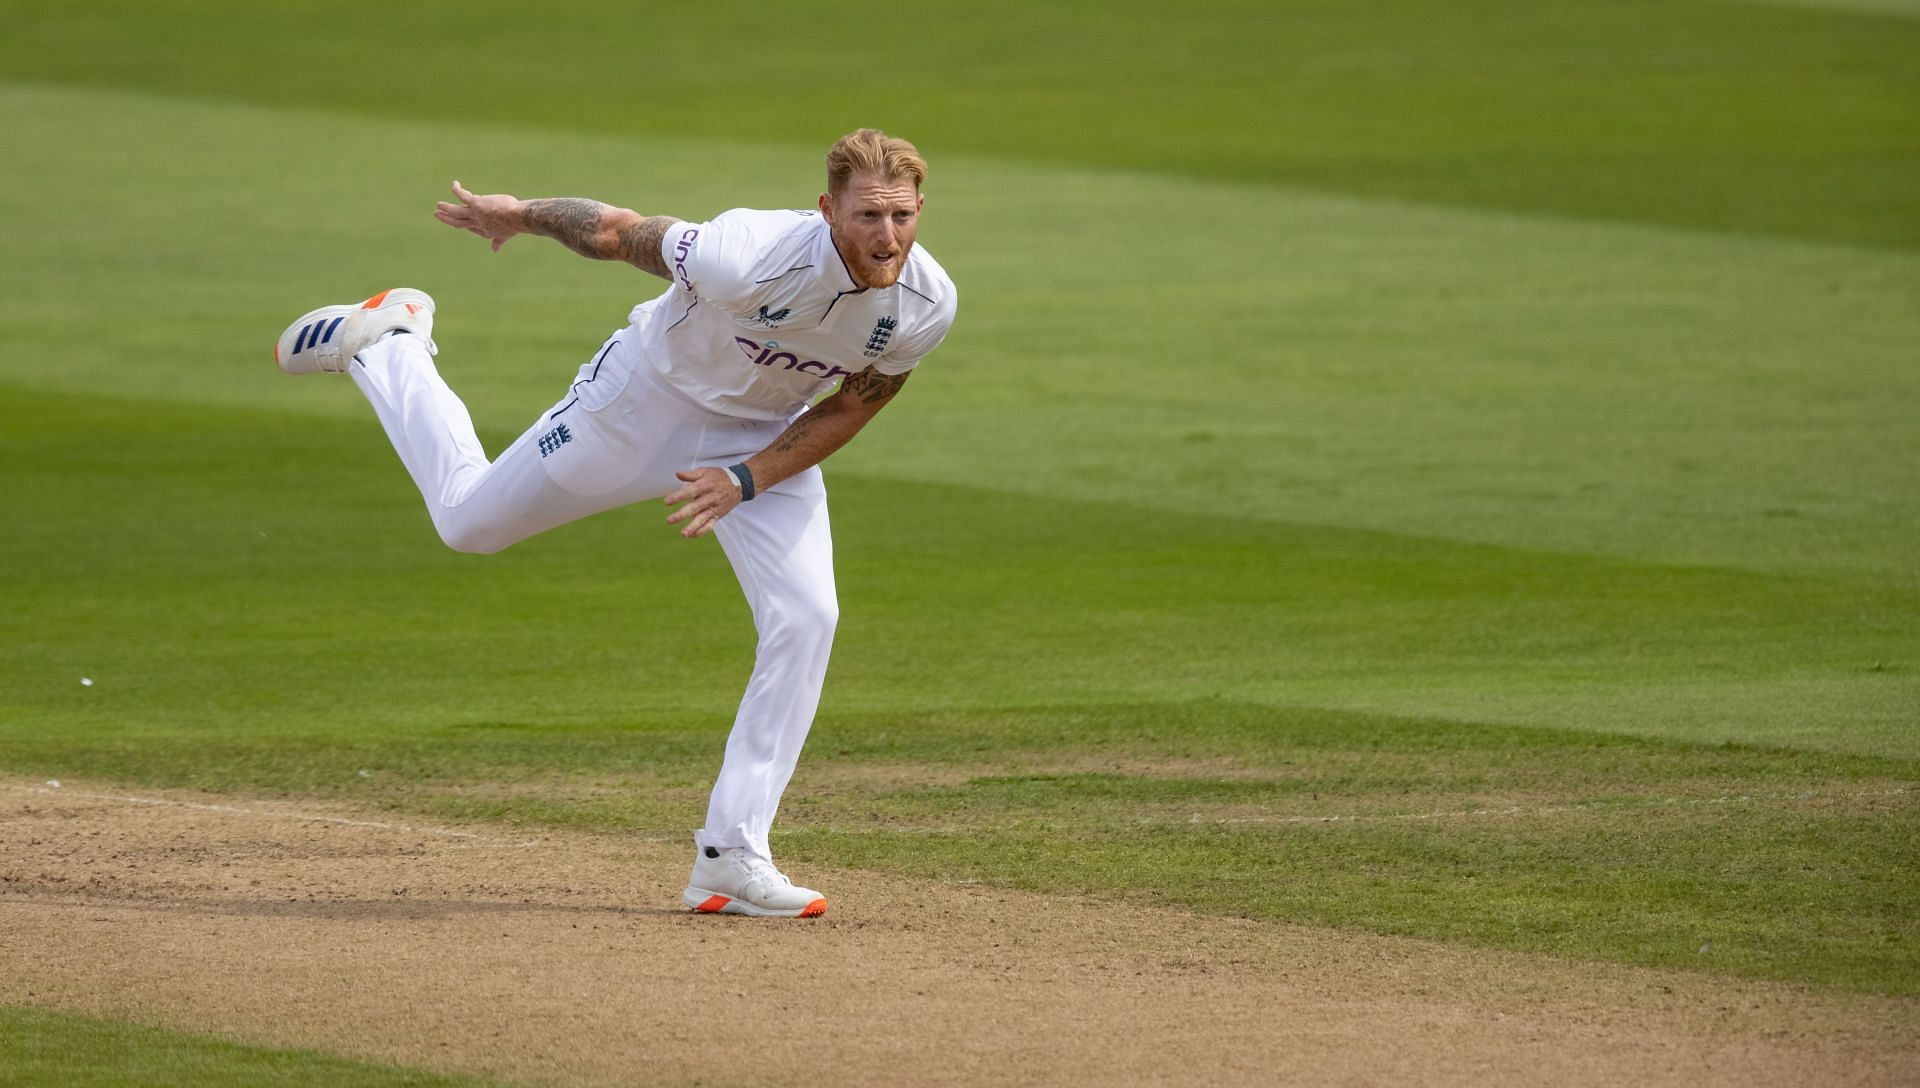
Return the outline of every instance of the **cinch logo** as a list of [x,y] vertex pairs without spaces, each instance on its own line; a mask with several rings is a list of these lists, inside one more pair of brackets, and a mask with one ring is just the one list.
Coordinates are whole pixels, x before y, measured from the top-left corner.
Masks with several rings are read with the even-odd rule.
[[791,315],[791,308],[785,308],[769,313],[768,308],[764,305],[759,308],[757,319],[766,327],[771,328],[777,326],[779,322],[783,321]]
[[693,243],[697,239],[699,231],[696,227],[685,230],[676,242],[674,264],[676,276],[680,283],[689,291],[694,291],[694,286],[685,267],[685,260],[690,255]]
[[764,345],[743,337],[735,336],[736,342],[748,359],[757,365],[772,367],[809,374],[817,374],[823,380],[851,376],[853,372],[818,360],[801,360],[793,353],[778,349],[778,342],[770,341]]
[[564,423],[540,438],[538,444],[541,456],[544,458],[556,451],[564,444],[571,441],[571,433]]
[[863,353],[866,357],[876,357],[884,351],[897,324],[897,319],[889,315],[879,318]]

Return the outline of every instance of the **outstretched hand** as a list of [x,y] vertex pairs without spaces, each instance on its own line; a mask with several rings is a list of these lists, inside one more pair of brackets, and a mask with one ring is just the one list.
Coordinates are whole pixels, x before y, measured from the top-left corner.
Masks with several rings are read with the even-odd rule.
[[741,490],[727,471],[717,468],[702,468],[693,470],[675,472],[684,485],[664,498],[668,506],[681,506],[666,518],[668,524],[686,523],[679,534],[685,539],[695,539],[711,531],[718,520],[741,502]]
[[465,189],[458,180],[452,182],[452,192],[457,202],[437,201],[434,217],[452,227],[467,230],[491,241],[493,250],[497,252],[506,241],[523,230],[519,209],[521,202],[515,197],[503,194],[477,195]]

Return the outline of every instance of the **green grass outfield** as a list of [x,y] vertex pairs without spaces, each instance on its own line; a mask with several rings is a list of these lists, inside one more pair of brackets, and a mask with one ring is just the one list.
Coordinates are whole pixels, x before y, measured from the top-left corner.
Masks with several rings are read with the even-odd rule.
[[133,1026],[109,1020],[53,1014],[38,1010],[0,1007],[0,1063],[7,1085],[57,1085],[61,1088],[155,1088],[233,1084],[256,1088],[320,1088],[344,1084],[362,1088],[502,1088],[507,1083],[490,1079],[458,1077],[349,1060],[311,1051],[247,1047],[188,1034]]
[[[716,546],[679,542],[653,509],[619,511],[484,559],[445,552],[366,406],[347,382],[279,376],[268,343],[300,311],[404,282],[436,293],[442,366],[495,450],[530,420],[654,281],[526,239],[495,255],[429,217],[448,180],[525,195],[589,195],[683,217],[809,201],[825,143],[859,122],[917,138],[934,164],[922,237],[961,285],[960,323],[894,408],[830,464],[844,616],[824,709],[775,836],[781,857],[1248,916],[1911,996],[1920,979],[1920,333],[1920,8],[1908,3],[1281,4],[1085,6],[927,8],[875,55],[871,6],[829,6],[747,50],[720,48],[773,9],[660,13],[559,3],[531,17],[469,4],[461,29],[373,7],[1,4],[0,441],[7,525],[0,553],[0,774],[357,800],[412,812],[679,836],[695,825],[751,655],[750,623]],[[0,1009],[41,1037],[95,1026]],[[192,1062],[265,1061],[185,1041]],[[136,1032],[112,1053],[173,1053]]]

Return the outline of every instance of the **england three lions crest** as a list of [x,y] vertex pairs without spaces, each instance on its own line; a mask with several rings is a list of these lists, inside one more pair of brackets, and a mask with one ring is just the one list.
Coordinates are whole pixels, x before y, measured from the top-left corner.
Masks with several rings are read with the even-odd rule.
[[897,318],[890,316],[883,316],[877,321],[873,331],[870,335],[863,355],[870,358],[876,357],[885,351],[897,323]]

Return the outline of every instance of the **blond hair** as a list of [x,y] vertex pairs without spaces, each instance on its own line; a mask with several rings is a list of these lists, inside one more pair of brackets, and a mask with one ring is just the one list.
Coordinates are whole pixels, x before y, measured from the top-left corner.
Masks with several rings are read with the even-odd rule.
[[874,176],[883,181],[910,179],[918,190],[925,180],[927,165],[913,144],[903,139],[890,137],[875,128],[861,128],[840,138],[826,155],[828,191],[834,195],[844,191],[852,177],[857,174]]

